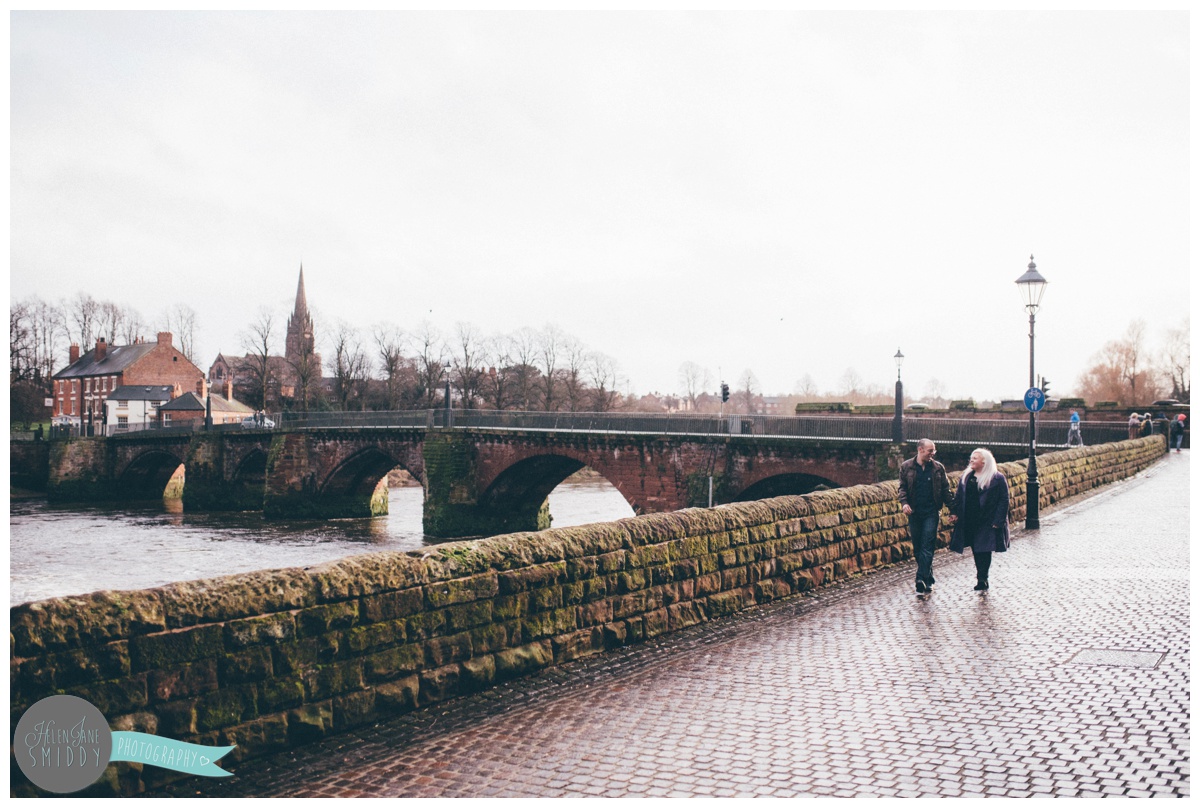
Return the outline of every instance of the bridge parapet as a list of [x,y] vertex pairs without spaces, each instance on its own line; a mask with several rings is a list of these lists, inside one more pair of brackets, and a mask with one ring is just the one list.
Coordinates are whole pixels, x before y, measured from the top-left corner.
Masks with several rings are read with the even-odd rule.
[[[115,730],[143,731],[206,745],[236,744],[232,762],[312,741],[568,661],[678,630],[912,557],[904,519],[895,496],[895,482],[642,517],[600,524],[452,543],[420,552],[364,554],[317,567],[245,574],[133,592],[103,592],[16,606],[9,611],[12,642],[10,708],[13,725],[28,706],[53,693],[74,694],[97,704]],[[1138,472],[1163,456],[1165,440],[1159,436],[1050,454],[1040,460],[1042,507]],[[172,777],[162,770],[115,763],[91,793],[140,793],[150,777]],[[1011,521],[1024,519],[1024,463],[1002,464],[1013,494]],[[36,793],[14,768],[12,794]]]

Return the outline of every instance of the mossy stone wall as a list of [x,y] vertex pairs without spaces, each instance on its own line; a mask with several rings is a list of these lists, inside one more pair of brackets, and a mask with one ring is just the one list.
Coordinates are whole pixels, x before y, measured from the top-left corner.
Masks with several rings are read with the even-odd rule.
[[[29,705],[50,694],[67,693],[88,699],[104,713],[114,729],[142,731],[212,745],[236,744],[230,762],[283,749],[483,688],[530,672],[710,620],[912,557],[893,481],[803,495],[637,517],[606,523],[445,544],[418,552],[364,554],[313,568],[266,571],[129,592],[104,592],[26,604],[10,609],[10,711],[14,724]],[[1134,474],[1162,457],[1166,441],[1158,436],[1055,453],[1038,458],[1043,507]],[[90,793],[135,793],[180,775],[156,768],[116,762]],[[1024,462],[1001,465],[1011,484],[1013,523],[1024,519]],[[37,793],[13,766],[12,794]]]

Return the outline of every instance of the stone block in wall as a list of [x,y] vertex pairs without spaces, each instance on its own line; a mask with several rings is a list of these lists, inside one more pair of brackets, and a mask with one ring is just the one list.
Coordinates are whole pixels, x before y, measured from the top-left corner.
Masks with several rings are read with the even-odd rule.
[[431,638],[445,633],[446,619],[444,612],[439,610],[437,611],[426,611],[407,618],[405,622],[405,630],[408,640],[413,641]]
[[424,558],[411,553],[390,551],[357,555],[315,566],[306,571],[315,592],[316,601],[322,603],[334,603],[384,592],[415,588],[429,583],[432,579],[432,571]]
[[376,694],[375,690],[364,690],[336,696],[333,700],[333,732],[343,732],[354,727],[370,722],[376,718],[376,710],[375,706]]
[[291,673],[302,673],[314,667],[332,662],[339,656],[342,644],[342,637],[336,633],[301,639],[271,647],[274,669],[277,676]]
[[235,653],[227,654],[219,660],[218,668],[221,685],[226,685],[259,682],[269,679],[273,673],[273,666],[271,654],[268,648],[259,646]]
[[572,606],[527,616],[522,620],[522,634],[528,640],[537,640],[574,631],[578,626],[576,609]]
[[463,692],[475,692],[487,688],[496,682],[496,667],[495,658],[490,654],[482,656],[477,656],[462,663],[461,668],[460,684]]
[[217,690],[220,685],[218,666],[218,659],[212,658],[195,663],[151,671],[147,672],[148,692],[151,703],[171,701],[200,695]]
[[527,613],[532,614],[540,612],[562,608],[564,604],[563,589],[559,585],[541,588],[537,588],[528,592]]
[[536,565],[525,568],[500,572],[497,577],[499,595],[504,595],[561,584],[568,579],[568,565],[574,563],[578,566],[578,562],[562,561]]
[[[460,631],[491,623],[493,619],[493,603],[489,600],[480,600],[475,602],[460,604],[446,608],[444,612],[446,616],[448,631]],[[536,594],[543,594],[549,605],[545,608],[561,605],[561,590],[540,590],[535,594],[534,601],[537,601]]]
[[235,745],[235,749],[222,759],[222,763],[236,763],[249,758],[261,756],[285,749],[289,746],[287,717],[281,714],[259,718],[223,729],[220,733],[220,745]]
[[459,684],[461,676],[461,667],[457,664],[453,664],[431,670],[422,671],[419,675],[420,685],[418,695],[418,705],[425,706],[434,703],[444,701],[458,694]]
[[302,677],[305,687],[305,697],[308,702],[326,699],[350,691],[364,688],[362,659],[352,659],[344,661],[326,664],[303,672]]
[[253,685],[241,685],[222,689],[202,696],[195,700],[196,731],[201,732],[218,730],[258,717],[257,692]]
[[358,601],[360,621],[364,623],[375,623],[403,618],[420,613],[425,607],[425,591],[419,587],[385,592],[364,596]]
[[423,646],[411,644],[390,648],[365,656],[362,660],[363,677],[365,682],[374,684],[394,679],[403,674],[414,673],[423,667],[425,658]]
[[166,669],[209,658],[214,658],[224,653],[223,627],[219,625],[206,625],[186,629],[133,637],[130,643],[131,666],[135,672]]
[[163,606],[157,589],[131,592],[99,592],[83,596],[56,598],[19,605],[10,609],[10,632],[12,639],[12,653],[23,658],[46,652],[71,649],[128,639],[133,636],[161,631],[166,627]]
[[502,681],[526,674],[547,666],[553,663],[553,652],[551,643],[548,639],[534,642],[516,648],[506,649],[495,654],[497,680]]
[[63,688],[64,694],[77,696],[90,702],[106,715],[136,712],[147,706],[149,701],[146,677],[145,673],[122,677]]
[[552,638],[551,642],[553,655],[556,663],[560,663],[582,658],[603,650],[604,646],[604,630],[597,626],[593,626],[568,634]]
[[463,632],[449,636],[433,638],[424,643],[425,667],[438,667],[470,658],[473,652],[470,632]]
[[512,634],[520,632],[520,624],[516,622],[510,623],[496,623],[475,628],[468,632],[470,638],[473,654],[477,655],[489,653],[507,648],[512,643]]
[[385,622],[375,623],[356,627],[344,632],[344,644],[350,654],[358,654],[403,643],[407,641],[406,620],[390,620]]
[[160,594],[167,628],[179,628],[257,616],[315,605],[317,597],[313,581],[304,570],[294,569],[253,572],[196,581],[174,583],[151,591]]
[[435,582],[426,586],[424,590],[428,606],[435,609],[454,604],[495,597],[499,593],[497,573],[492,572],[466,578]]
[[376,700],[376,709],[381,714],[397,714],[410,711],[417,706],[419,687],[419,677],[414,674],[397,680],[375,686]]
[[302,678],[297,674],[266,680],[258,685],[258,689],[260,713],[268,713],[298,707],[303,704],[305,692]]
[[224,641],[227,648],[234,650],[254,646],[275,644],[293,639],[296,635],[296,627],[293,615],[285,612],[231,621],[224,625]]
[[[310,637],[328,632],[335,629],[350,628],[358,622],[360,601],[352,600],[300,609],[294,613],[297,637]],[[419,602],[423,601],[423,596],[419,589],[410,590]]]
[[670,604],[667,608],[668,630],[675,631],[706,621],[707,617],[702,604],[695,601],[688,601]]
[[286,713],[288,742],[292,746],[307,744],[321,739],[333,731],[333,709],[332,698],[303,705]]
[[46,692],[95,681],[112,679],[127,675],[132,671],[128,641],[118,641],[84,649],[35,656],[23,661],[13,660],[11,682],[19,689],[25,689],[31,692]]

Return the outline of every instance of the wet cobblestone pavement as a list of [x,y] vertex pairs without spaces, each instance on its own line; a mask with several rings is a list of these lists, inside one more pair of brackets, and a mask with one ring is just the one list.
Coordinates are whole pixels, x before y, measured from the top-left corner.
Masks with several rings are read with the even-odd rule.
[[583,661],[300,749],[243,763],[229,779],[181,782],[166,792],[184,796],[832,796],[1189,796],[1189,454],[1172,454],[1136,478],[1043,517],[1040,533],[1015,533],[1012,550],[994,558],[990,593],[975,593],[972,559],[939,551],[935,559],[936,588],[930,596],[915,596],[911,563],[637,646]]

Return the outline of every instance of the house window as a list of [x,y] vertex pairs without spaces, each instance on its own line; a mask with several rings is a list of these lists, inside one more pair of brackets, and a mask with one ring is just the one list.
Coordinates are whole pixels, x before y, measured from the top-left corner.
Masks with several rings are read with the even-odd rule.
[[169,424],[171,420],[171,413],[169,412],[163,414],[163,421],[164,425]]
[[117,420],[117,428],[120,430],[124,430],[128,428],[128,417],[124,415],[118,415]]
[[122,400],[117,401],[117,408],[120,410],[128,410],[128,401]]

